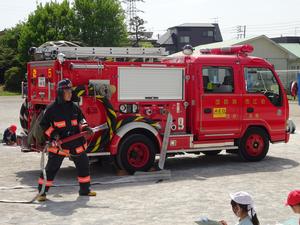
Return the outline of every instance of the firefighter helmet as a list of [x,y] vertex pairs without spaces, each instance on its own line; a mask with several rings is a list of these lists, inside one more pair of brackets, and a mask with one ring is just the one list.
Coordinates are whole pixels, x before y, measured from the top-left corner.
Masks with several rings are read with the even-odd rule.
[[65,102],[64,101],[64,90],[71,89],[72,87],[72,82],[68,79],[64,79],[60,81],[59,80],[57,87],[57,93],[58,101],[61,103]]

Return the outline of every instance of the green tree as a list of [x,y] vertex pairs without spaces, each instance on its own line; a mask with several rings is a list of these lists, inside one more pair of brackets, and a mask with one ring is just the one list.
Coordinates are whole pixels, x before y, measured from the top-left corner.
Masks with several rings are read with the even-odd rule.
[[76,22],[79,28],[79,37],[81,41],[90,46],[120,46],[126,40],[127,36],[125,20],[124,12],[119,1],[117,0],[75,0],[74,3]]
[[135,47],[139,47],[140,46],[139,42],[146,39],[145,34],[146,30],[144,26],[145,22],[143,19],[137,16],[134,16],[130,21],[130,27],[132,28],[132,32],[130,34],[132,35],[133,39],[134,40],[132,45]]
[[4,75],[5,71],[12,67],[17,66],[15,67],[19,67],[23,66],[19,59],[19,55],[17,47],[20,34],[20,31],[23,25],[24,24],[19,24],[15,27],[10,29],[5,30],[3,35],[0,38],[0,84],[4,84]]
[[69,0],[65,0],[60,3],[52,1],[43,5],[42,3],[38,4],[36,10],[28,16],[28,19],[25,25],[21,30],[20,39],[18,43],[19,50],[21,53],[21,60],[28,61],[29,57],[27,53],[30,47],[35,46],[39,46],[44,43],[48,41],[61,40],[66,40],[71,41],[77,38],[78,30],[75,25],[75,16],[74,11],[70,6]]
[[[124,13],[118,0],[75,0],[71,7],[69,0],[65,0],[60,3],[56,1],[52,1],[45,4],[39,3],[35,11],[29,15],[27,21],[9,30],[6,30],[4,35],[0,37],[0,83],[7,85],[6,89],[11,90],[16,87],[19,88],[19,85],[12,84],[14,79],[18,82],[19,79],[15,79],[18,73],[21,76],[26,73],[26,63],[31,60],[28,51],[31,46],[39,46],[45,42],[59,40],[75,41],[92,46],[119,46],[124,44],[127,40],[127,36]],[[10,80],[5,82],[5,78]],[[14,86],[12,89],[10,85]],[[12,70],[8,71],[11,67]]]
[[18,67],[13,67],[7,70],[6,71],[4,77],[5,75],[5,90],[9,91],[18,92],[21,90],[21,83],[24,77],[24,76],[21,72],[20,68]]

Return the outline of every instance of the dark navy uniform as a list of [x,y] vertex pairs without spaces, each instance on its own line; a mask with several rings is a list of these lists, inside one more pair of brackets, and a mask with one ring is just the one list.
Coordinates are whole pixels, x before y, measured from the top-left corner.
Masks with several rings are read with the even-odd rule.
[[16,143],[16,136],[15,132],[14,132],[10,130],[12,129],[8,128],[4,131],[3,138],[2,142],[8,144],[6,145],[10,145]]
[[[74,103],[72,101],[66,102],[61,99],[62,96],[59,96],[56,101],[48,106],[45,111],[40,124],[47,138],[51,141],[68,137],[79,133],[81,129],[80,126],[87,126],[85,119],[79,107]],[[90,192],[90,183],[89,160],[85,151],[87,147],[85,139],[81,137],[78,139],[62,144],[60,149],[56,146],[52,146],[48,148],[49,155],[46,167],[47,180],[45,193],[47,192],[53,181],[65,157],[71,155],[71,159],[74,161],[77,171],[80,188],[79,195],[88,195]],[[40,192],[43,182],[43,174],[41,174],[38,182],[39,184],[38,188]]]

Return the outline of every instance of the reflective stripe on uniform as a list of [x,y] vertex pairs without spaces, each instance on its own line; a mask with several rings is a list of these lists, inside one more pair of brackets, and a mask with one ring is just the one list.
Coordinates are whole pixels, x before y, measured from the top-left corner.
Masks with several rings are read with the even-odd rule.
[[70,152],[69,150],[65,149],[61,150],[59,150],[57,154],[63,156],[69,156]]
[[66,127],[66,122],[64,121],[57,121],[59,122],[54,122],[54,126],[55,126],[59,128],[60,128]]
[[78,146],[80,147],[75,148],[76,153],[79,154],[85,151],[85,148],[82,146]]
[[63,156],[69,156],[70,151],[66,149],[60,150],[58,148],[54,147],[50,147],[48,148],[48,152],[49,152]]
[[52,147],[48,147],[48,152],[50,152],[56,154],[58,153],[58,148]]
[[81,183],[87,183],[91,181],[91,180],[90,176],[85,176],[87,177],[78,177],[78,182]]
[[45,133],[49,138],[51,134],[54,130],[54,129],[51,125],[45,132]]
[[73,126],[77,126],[78,124],[78,123],[77,119],[73,119],[75,120],[71,120],[72,127]]
[[[49,187],[53,186],[53,181],[51,180],[47,180],[46,182],[46,186]],[[44,181],[44,179],[43,178],[39,178],[38,183],[38,184],[43,185]]]
[[85,142],[83,146],[78,146],[80,147],[75,148],[76,153],[79,154],[83,152],[87,149],[87,142]]

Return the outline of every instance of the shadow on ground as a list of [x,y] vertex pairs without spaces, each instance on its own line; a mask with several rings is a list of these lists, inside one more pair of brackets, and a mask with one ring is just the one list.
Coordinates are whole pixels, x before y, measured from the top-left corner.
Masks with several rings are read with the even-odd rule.
[[43,203],[37,203],[39,204],[37,208],[35,209],[41,212],[51,212],[52,215],[64,217],[69,216],[76,212],[77,209],[83,210],[81,209],[85,208],[99,208],[99,210],[105,208],[109,208],[109,206],[94,206],[88,205],[89,199],[89,197],[82,197],[80,196],[76,199],[72,201],[63,201],[63,205],[61,201],[55,201],[55,197],[55,196],[50,199],[54,199],[53,201],[49,199]]
[[[271,156],[267,156],[263,161],[257,162],[242,162],[237,155],[231,154],[222,154],[215,156],[205,156],[201,155],[197,157],[193,155],[168,158],[165,165],[166,169],[171,170],[172,176],[170,180],[164,182],[175,182],[179,180],[204,180],[216,177],[230,176],[263,172],[271,173],[293,168],[299,166],[298,162],[289,159]],[[91,173],[92,181],[110,181],[121,178],[115,175],[115,171],[110,163],[105,162],[101,164],[99,163],[95,163],[91,165]],[[75,167],[71,166],[61,168],[55,180],[55,184],[77,184],[77,175]],[[21,185],[31,186],[36,185],[36,182],[40,173],[40,170],[31,170],[27,171],[20,171],[16,173],[16,175]],[[143,183],[135,183],[106,185],[94,186],[93,189],[103,189],[116,188],[131,185],[146,185],[155,183],[153,182],[145,182]],[[79,188],[72,188],[68,187],[66,188],[55,188],[58,189],[55,193],[64,193],[67,191],[75,191]]]

